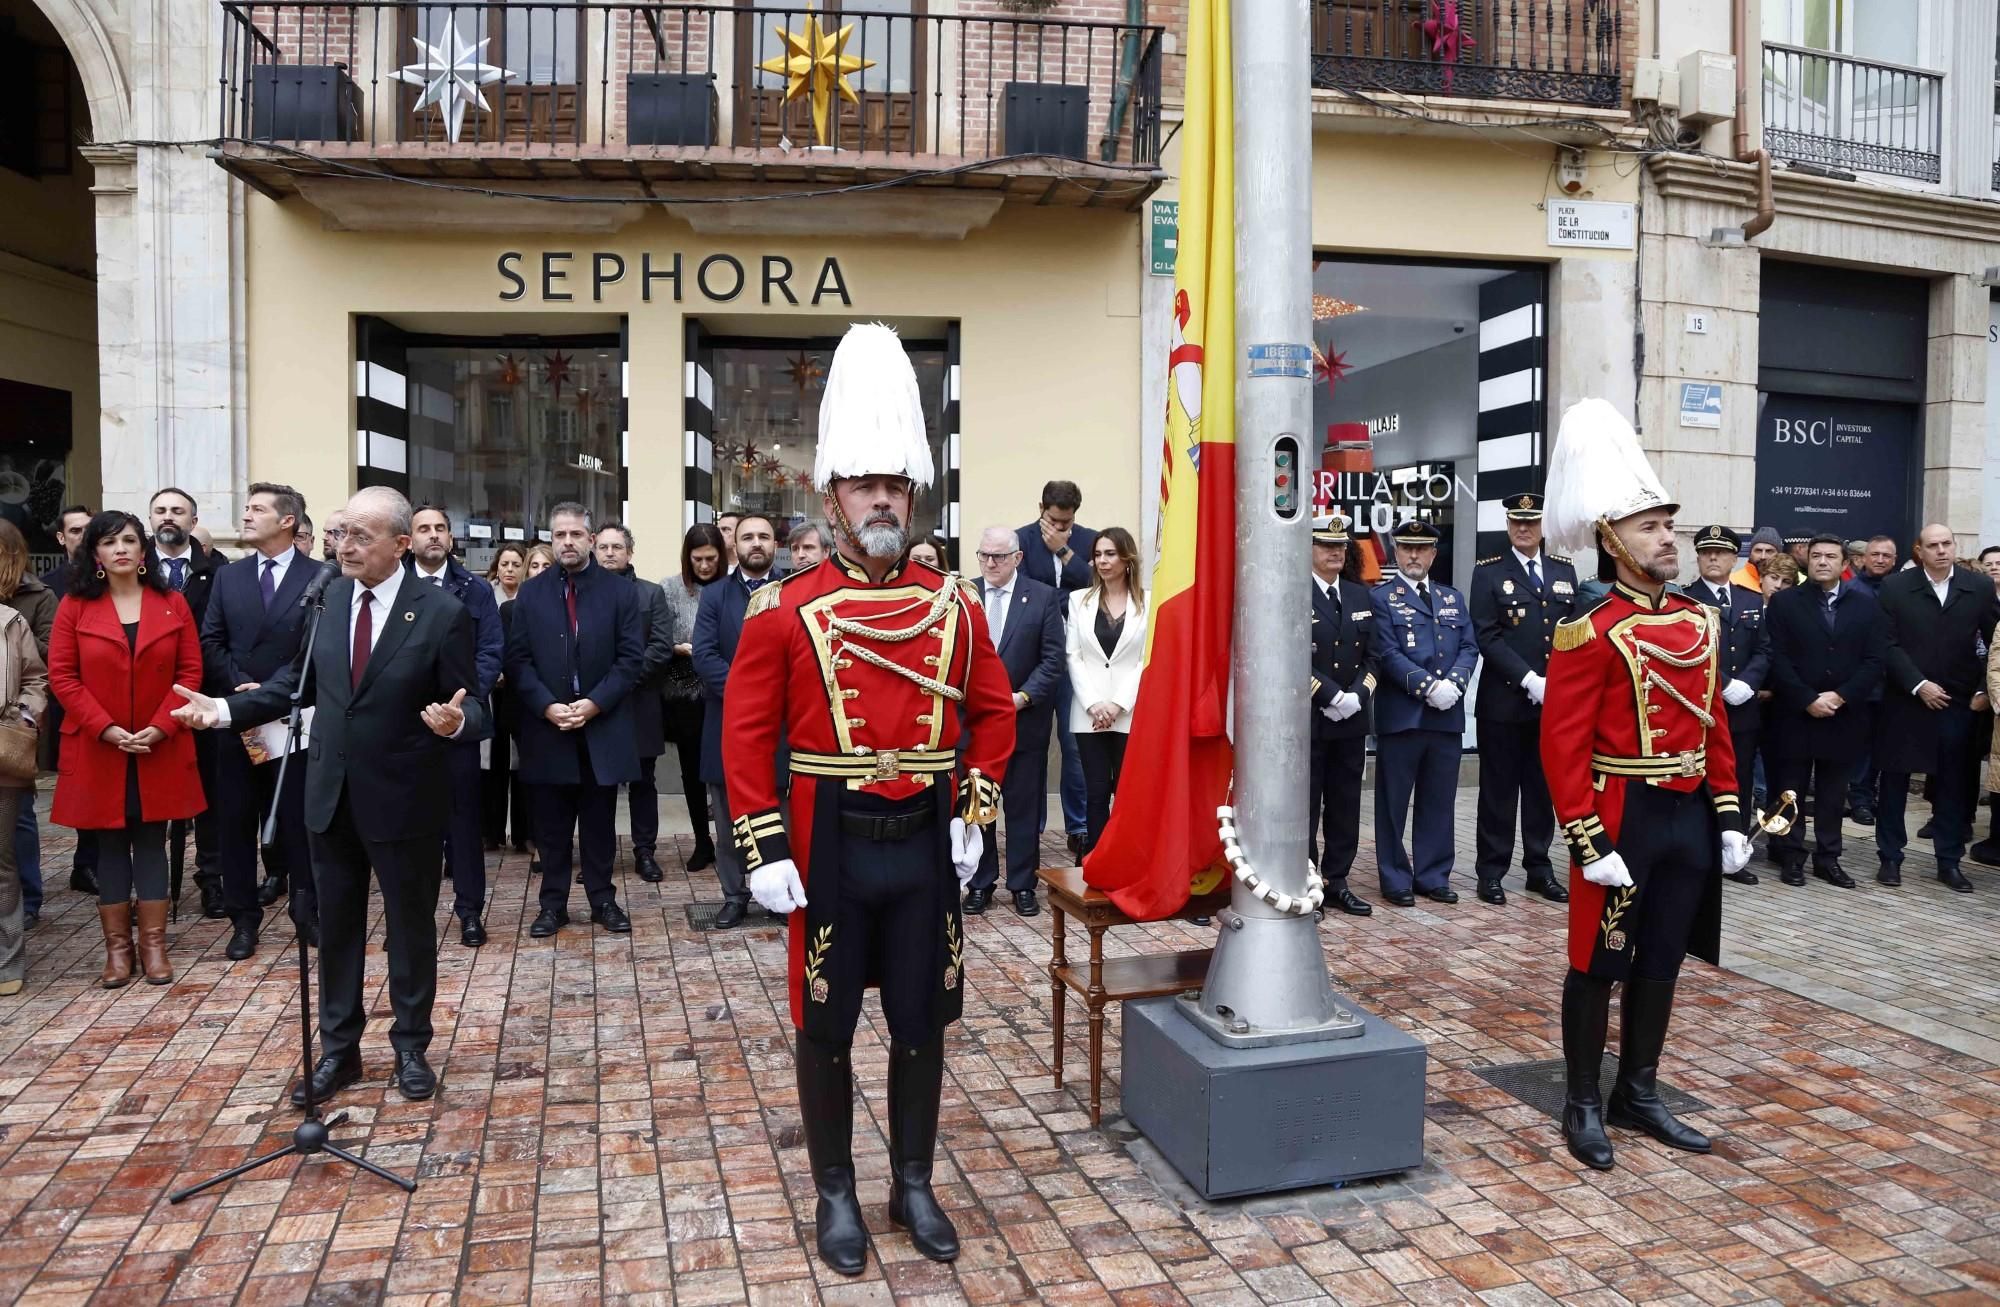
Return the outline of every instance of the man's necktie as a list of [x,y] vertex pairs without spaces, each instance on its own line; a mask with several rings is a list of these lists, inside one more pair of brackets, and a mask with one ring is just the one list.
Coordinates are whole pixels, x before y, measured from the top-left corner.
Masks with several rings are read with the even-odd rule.
[[1430,600],[1427,583],[1423,582],[1419,582],[1417,586],[1417,592],[1420,600],[1428,609]]
[[1527,565],[1532,586],[1539,595],[1543,588],[1542,580],[1538,567],[1537,559],[1530,558]]
[[773,580],[773,576],[767,575],[755,578],[743,578],[747,593],[754,594],[766,584]]
[[997,588],[989,588],[986,595],[988,615],[989,633],[992,642],[997,651],[1000,642],[1004,612],[1004,591]]
[[170,571],[170,585],[176,591],[184,590],[186,560],[181,558],[175,558],[167,560]]
[[1713,586],[1712,590],[1718,607],[1726,612],[1730,606],[1729,597],[1727,589],[1721,586]]
[[441,590],[444,588],[444,578],[443,573],[440,573],[430,578],[435,587]]
[[260,590],[263,607],[267,610],[272,606],[275,594],[275,577],[276,559],[264,559],[260,582]]
[[577,635],[579,628],[575,583],[573,575],[565,576],[565,600],[570,634],[573,640]]
[[1837,592],[1829,592],[1825,595],[1823,607],[1823,616],[1829,631],[1833,631],[1836,625],[1835,604],[1837,597]]
[[363,677],[372,647],[372,591],[365,589],[357,589],[355,601],[360,608],[355,622],[351,655],[351,688],[358,688]]

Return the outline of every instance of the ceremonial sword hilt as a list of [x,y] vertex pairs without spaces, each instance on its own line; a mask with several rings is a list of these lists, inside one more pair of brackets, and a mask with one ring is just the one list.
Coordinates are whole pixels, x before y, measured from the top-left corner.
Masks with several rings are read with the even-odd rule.
[[[1795,790],[1786,790],[1780,794],[1774,807],[1768,815],[1763,810],[1756,810],[1752,819],[1756,829],[1772,835],[1785,835],[1795,823],[1797,806]],[[1792,810],[1788,816],[1787,809]]]

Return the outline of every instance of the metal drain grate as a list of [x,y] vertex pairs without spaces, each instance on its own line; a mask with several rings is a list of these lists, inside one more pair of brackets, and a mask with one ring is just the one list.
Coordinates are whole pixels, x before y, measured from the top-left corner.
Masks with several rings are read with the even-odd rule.
[[[1475,1074],[1559,1122],[1562,1116],[1566,1095],[1566,1068],[1563,1060],[1556,1059],[1507,1065],[1473,1068]],[[1660,1093],[1669,1111],[1678,1116],[1710,1110],[1709,1105],[1685,1092],[1663,1084]],[[1615,1054],[1606,1053],[1600,1071],[1601,1092],[1607,1098],[1616,1081],[1618,1060]]]
[[[687,920],[690,928],[699,931],[714,931],[715,920],[725,904],[721,901],[708,902],[693,902],[686,905]],[[748,908],[741,929],[782,927],[785,919],[772,914],[753,902]]]

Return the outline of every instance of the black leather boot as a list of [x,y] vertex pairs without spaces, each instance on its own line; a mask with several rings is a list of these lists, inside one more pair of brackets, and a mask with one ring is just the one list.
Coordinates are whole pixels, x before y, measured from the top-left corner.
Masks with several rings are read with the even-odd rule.
[[1618,1080],[1609,1099],[1607,1118],[1611,1124],[1640,1131],[1673,1148],[1696,1153],[1710,1153],[1712,1144],[1706,1136],[1677,1120],[1666,1107],[1657,1090],[1658,1065],[1671,1013],[1675,987],[1673,982],[1633,979],[1626,981],[1621,1002],[1621,1043]]
[[1567,1073],[1567,1090],[1563,1120],[1563,1137],[1572,1156],[1592,1169],[1609,1170],[1613,1165],[1613,1151],[1606,1130],[1598,1080],[1607,1034],[1611,983],[1572,969],[1565,979],[1562,1003],[1562,1034]]
[[929,1259],[947,1262],[955,1259],[961,1250],[954,1225],[934,1197],[931,1186],[943,1071],[943,1042],[941,1037],[915,1047],[891,1041],[888,1095],[889,1134],[892,1169],[888,1214],[892,1224],[908,1229],[914,1247]]
[[817,1244],[822,1261],[842,1275],[859,1275],[865,1267],[868,1237],[856,1192],[851,1150],[853,1088],[848,1047],[829,1047],[800,1035],[796,1040],[796,1077],[804,1130],[818,1199],[816,1213]]

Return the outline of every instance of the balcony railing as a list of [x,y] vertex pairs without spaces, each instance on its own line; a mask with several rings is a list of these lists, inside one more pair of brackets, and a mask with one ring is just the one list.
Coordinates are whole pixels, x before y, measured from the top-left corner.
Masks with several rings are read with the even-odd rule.
[[288,156],[411,162],[427,158],[459,168],[468,160],[565,161],[589,176],[632,177],[619,161],[755,160],[868,168],[941,169],[1002,163],[1067,172],[1077,163],[1152,171],[1161,150],[1161,28],[1056,18],[875,13],[830,0],[808,7],[538,0],[531,3],[412,4],[383,0],[286,0],[268,4],[223,0],[226,34],[219,109],[226,158]]
[[1314,0],[1312,83],[1316,88],[1550,102],[1616,109],[1622,105],[1622,6],[1618,0]]
[[1775,157],[1815,165],[1884,174],[1933,183],[1939,181],[1944,77],[1940,73],[1767,41],[1763,55],[1764,142]]

